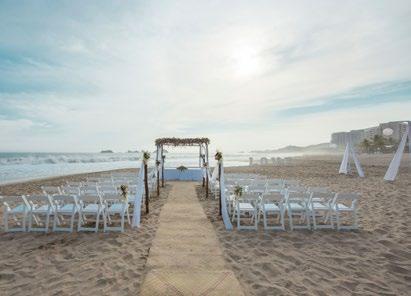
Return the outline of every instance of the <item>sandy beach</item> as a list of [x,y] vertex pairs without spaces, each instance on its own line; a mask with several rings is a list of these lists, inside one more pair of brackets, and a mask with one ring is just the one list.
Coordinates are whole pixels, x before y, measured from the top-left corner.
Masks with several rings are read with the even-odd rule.
[[[125,233],[76,233],[71,234],[63,233],[0,233],[0,295],[131,295],[138,291],[151,244],[158,226],[158,218],[162,207],[167,199],[169,189],[167,185],[159,197],[153,197],[151,201],[150,213],[147,217],[142,211],[141,229],[131,230],[129,226]],[[1,194],[5,195],[9,194],[38,193],[41,185],[59,185],[66,181],[82,181],[88,176],[92,176],[97,174],[82,174],[76,175],[3,186],[0,189]]]
[[[297,158],[285,166],[262,166],[226,168],[226,172],[254,172],[276,178],[295,179],[308,186],[328,186],[334,191],[359,192],[361,196],[359,211],[360,230],[354,231],[338,232],[334,230],[300,231],[289,232],[265,231],[260,227],[258,232],[248,231],[225,231],[217,213],[217,201],[213,199],[204,200],[204,191],[199,184],[196,191],[203,208],[217,235],[226,265],[233,271],[246,295],[407,295],[411,285],[411,253],[410,208],[411,184],[409,167],[403,165],[395,183],[387,183],[382,180],[390,157],[360,157],[367,177],[363,179],[353,176],[341,176],[337,174],[340,157],[327,156]],[[67,234],[51,233],[47,234],[33,233],[0,233],[0,290],[2,295],[137,295],[146,272],[146,263],[158,225],[159,215],[172,186],[169,183],[159,198],[152,198],[150,216],[142,215],[142,228],[133,231],[128,227],[125,233],[81,233]],[[1,195],[38,193],[40,185],[58,185],[67,180],[84,180],[86,174],[0,186]]]
[[[359,231],[339,232],[329,230],[281,232],[265,231],[260,227],[258,232],[250,231],[238,231],[226,232],[218,216],[218,203],[202,199],[203,207],[216,229],[226,259],[249,295],[408,295],[411,287],[411,232],[409,228],[410,220],[411,174],[409,164],[405,162],[394,184],[382,180],[391,157],[382,155],[360,157],[367,177],[363,179],[354,176],[341,176],[337,174],[340,157],[332,156],[307,157],[294,160],[290,165],[277,167],[266,166],[227,168],[225,172],[250,172],[262,174],[275,178],[295,179],[307,186],[326,186],[337,192],[360,192],[359,215],[360,227]],[[199,188],[200,197],[204,196]]]

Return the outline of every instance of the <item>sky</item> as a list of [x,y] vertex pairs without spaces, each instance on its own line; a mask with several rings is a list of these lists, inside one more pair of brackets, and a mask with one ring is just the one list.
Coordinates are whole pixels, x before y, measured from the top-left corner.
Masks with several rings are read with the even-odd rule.
[[2,1],[0,6],[0,151],[89,152],[111,149],[117,151],[148,149],[154,147],[154,140],[159,137],[209,137],[213,147],[226,151],[242,151],[329,142],[331,133],[374,126],[381,122],[411,119],[411,1],[405,1],[110,1]]

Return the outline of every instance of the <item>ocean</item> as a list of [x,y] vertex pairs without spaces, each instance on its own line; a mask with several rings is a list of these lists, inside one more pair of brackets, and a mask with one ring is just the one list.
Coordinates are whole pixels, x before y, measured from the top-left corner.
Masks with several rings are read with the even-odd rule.
[[[4,184],[35,179],[91,172],[130,168],[139,168],[140,153],[8,153],[0,152],[0,184]],[[228,153],[224,155],[224,160],[225,166],[242,166],[249,165],[249,156],[257,160],[264,156],[268,158],[275,157],[296,156],[296,154],[285,154],[281,155],[263,154],[251,154],[247,152],[241,152],[237,153]],[[165,167],[176,167],[182,165],[189,167],[198,167],[198,153],[173,152],[166,154]],[[210,163],[213,167],[214,160],[210,152]],[[151,165],[154,166],[154,161],[151,161]]]

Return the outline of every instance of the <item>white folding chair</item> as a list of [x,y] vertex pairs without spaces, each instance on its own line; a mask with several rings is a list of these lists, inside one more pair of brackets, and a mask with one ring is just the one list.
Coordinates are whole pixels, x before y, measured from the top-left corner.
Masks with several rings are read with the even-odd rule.
[[42,191],[44,195],[58,195],[62,194],[62,192],[59,186],[41,186]]
[[[26,222],[29,210],[29,205],[25,198],[21,196],[2,196],[0,200],[3,205],[3,218],[4,228],[5,232],[22,232],[26,231]],[[9,224],[9,219],[10,215],[15,222],[11,228]],[[21,221],[19,221],[19,216],[21,216]]]
[[[118,194],[109,194],[105,193],[102,197],[103,202],[105,206],[104,221],[104,232],[109,231],[119,231],[124,232],[125,216],[127,217],[127,221],[130,226],[131,222],[129,212],[129,207],[128,198],[125,198],[117,193]],[[113,218],[116,214],[120,216],[120,226],[109,226],[109,224],[112,224]]]
[[[236,203],[234,216],[237,220],[237,227],[239,230],[244,229],[248,229],[257,230],[258,226],[258,220],[257,216],[258,212],[258,206],[260,199],[259,194],[255,193],[245,193],[237,199]],[[254,220],[254,225],[241,225],[241,219],[249,219],[252,224]],[[242,214],[249,216],[247,217],[242,217]]]
[[[286,196],[286,204],[288,215],[289,221],[289,225],[291,230],[298,229],[310,229],[310,212],[308,207],[308,203],[309,195],[304,191],[288,191],[287,189]],[[299,218],[299,223],[297,224],[294,223],[294,217]]]
[[64,186],[60,189],[62,190],[62,194],[69,195],[73,195],[77,196],[80,195],[80,187],[76,186]]
[[[77,197],[74,195],[55,195],[52,197],[52,201],[54,204],[54,212],[53,231],[64,231],[73,232],[74,228],[74,222],[76,214],[79,212],[79,206],[77,201]],[[70,220],[69,226],[65,227],[60,226],[65,222],[64,216],[68,216]],[[79,214],[79,221],[81,218]]]
[[[328,192],[311,192],[309,200],[309,207],[313,223],[313,229],[315,230],[319,228],[326,228],[330,229],[334,228],[334,225],[332,215],[333,214],[332,203],[334,199],[335,194]],[[318,224],[318,222],[322,222],[322,224]],[[315,190],[312,187],[311,190]]]
[[[31,232],[31,231],[48,232],[50,216],[54,214],[55,210],[52,202],[49,195],[26,195],[28,196],[23,196],[27,201],[29,205],[29,220],[28,231]],[[35,220],[37,226],[43,225],[43,227],[33,227],[33,220]],[[45,216],[43,222],[41,220],[41,216]]]
[[[358,229],[357,205],[359,194],[355,193],[337,193],[333,202],[332,205],[333,212],[335,216],[337,225],[337,230],[349,229],[348,230]],[[342,225],[344,214],[352,216],[352,221],[351,225]]]
[[295,180],[284,180],[284,182],[283,183],[285,187],[289,187],[293,186],[296,187],[294,186],[299,186],[299,182]]
[[[276,229],[285,230],[284,217],[285,212],[284,201],[284,197],[281,193],[277,192],[268,193],[263,195],[261,203],[260,212],[262,212],[264,225],[264,229]],[[272,214],[279,219],[279,224],[275,225],[269,225],[268,221],[270,214]]]
[[[77,231],[91,231],[98,232],[100,217],[102,215],[104,220],[104,205],[99,194],[94,192],[84,192],[78,197],[79,211],[79,217]],[[82,226],[89,222],[90,216],[94,219],[95,225],[94,227]]]

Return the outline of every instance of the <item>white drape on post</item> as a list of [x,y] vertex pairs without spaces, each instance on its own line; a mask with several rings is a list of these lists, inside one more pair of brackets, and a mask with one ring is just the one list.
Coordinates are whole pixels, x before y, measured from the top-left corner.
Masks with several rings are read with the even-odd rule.
[[352,157],[356,167],[359,177],[364,177],[364,173],[362,169],[361,165],[352,145],[351,141],[348,141],[346,147],[343,157],[340,167],[339,172],[341,174],[347,174],[348,172],[348,168],[349,164],[350,156]]
[[410,123],[408,122],[405,133],[403,135],[401,141],[397,150],[394,156],[384,177],[384,180],[389,181],[394,181],[398,172],[401,162],[402,157],[405,149],[407,137],[409,140],[409,149],[411,154],[411,134]]
[[216,180],[218,177],[218,163],[217,165],[214,169],[212,173],[211,180],[213,183],[217,181]]
[[132,226],[133,228],[138,227],[140,227],[140,223],[141,209],[142,196],[144,192],[144,163],[142,160],[140,170],[138,176],[137,185],[136,196],[135,194],[134,208]]
[[[219,176],[220,183],[221,201],[221,207],[223,220],[226,230],[232,230],[233,228],[230,218],[228,213],[226,200],[225,193],[225,189],[224,170],[224,166],[222,160],[221,162],[221,176]],[[218,166],[216,169],[217,169],[218,172]]]

